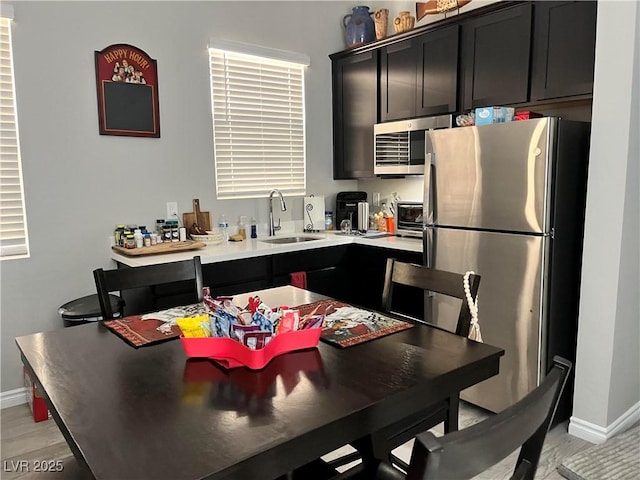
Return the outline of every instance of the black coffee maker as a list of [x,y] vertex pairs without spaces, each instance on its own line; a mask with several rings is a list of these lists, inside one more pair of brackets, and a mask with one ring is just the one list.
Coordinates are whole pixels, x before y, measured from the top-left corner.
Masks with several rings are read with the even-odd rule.
[[357,230],[358,208],[358,202],[367,202],[367,193],[360,191],[352,191],[350,192],[339,192],[336,197],[336,217],[335,228],[339,231],[342,220],[347,219],[351,220],[352,229]]

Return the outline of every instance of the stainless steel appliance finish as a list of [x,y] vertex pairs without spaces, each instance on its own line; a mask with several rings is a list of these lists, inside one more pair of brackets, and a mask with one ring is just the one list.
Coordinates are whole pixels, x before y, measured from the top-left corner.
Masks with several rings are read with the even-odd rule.
[[396,204],[396,233],[398,236],[417,237],[422,237],[423,231],[423,202],[403,201],[398,201]]
[[356,229],[362,233],[366,233],[368,229],[369,225],[369,204],[366,202],[358,202],[357,207],[357,225]]
[[453,120],[451,115],[427,117],[376,124],[374,128],[374,175],[424,175],[425,132],[433,129],[452,128]]
[[[473,270],[482,276],[478,297],[479,319],[484,342],[505,348],[506,353],[501,362],[500,374],[463,392],[462,398],[496,413],[516,402],[539,384],[554,354],[575,360],[575,350],[585,194],[590,124],[543,118],[502,124],[427,132],[424,207],[425,226],[424,241],[425,263],[435,268],[459,272]],[[427,321],[450,329],[461,306],[436,294],[425,298]],[[565,401],[570,401],[570,388]]]

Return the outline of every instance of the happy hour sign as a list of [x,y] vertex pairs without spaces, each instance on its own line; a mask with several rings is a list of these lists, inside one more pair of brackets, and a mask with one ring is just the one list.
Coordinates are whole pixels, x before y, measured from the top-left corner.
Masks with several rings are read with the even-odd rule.
[[101,135],[114,135],[159,137],[159,115],[157,62],[140,49],[126,44],[115,44],[95,53],[96,75],[100,131]]

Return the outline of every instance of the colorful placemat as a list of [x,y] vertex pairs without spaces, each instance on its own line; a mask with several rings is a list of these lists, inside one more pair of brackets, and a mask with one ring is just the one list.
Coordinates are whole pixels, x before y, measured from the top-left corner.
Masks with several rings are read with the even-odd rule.
[[202,302],[198,303],[175,307],[164,310],[149,313],[141,315],[132,315],[119,319],[104,321],[103,324],[109,329],[135,347],[150,345],[179,337],[182,332],[175,323],[175,319],[183,317],[193,316],[206,313],[206,308]]
[[154,344],[179,337],[181,332],[177,325],[172,326],[165,333],[157,329],[166,322],[155,319],[149,319],[143,320],[140,315],[133,315],[121,319],[104,321],[103,325],[135,347],[145,346]]
[[327,299],[296,307],[300,312],[301,322],[307,316],[324,315],[324,326],[320,339],[343,348],[355,345],[400,331],[413,327],[413,324],[383,315],[377,312],[361,309],[339,301]]

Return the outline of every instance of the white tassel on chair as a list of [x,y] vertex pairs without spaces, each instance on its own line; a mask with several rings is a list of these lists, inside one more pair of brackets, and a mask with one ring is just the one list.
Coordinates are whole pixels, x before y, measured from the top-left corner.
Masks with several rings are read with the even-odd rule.
[[471,296],[469,281],[469,276],[476,273],[472,271],[467,271],[464,275],[463,283],[467,301],[472,316],[471,323],[468,338],[475,341],[479,342],[483,342],[481,334],[480,327],[478,320],[478,306],[477,294],[475,301]]

